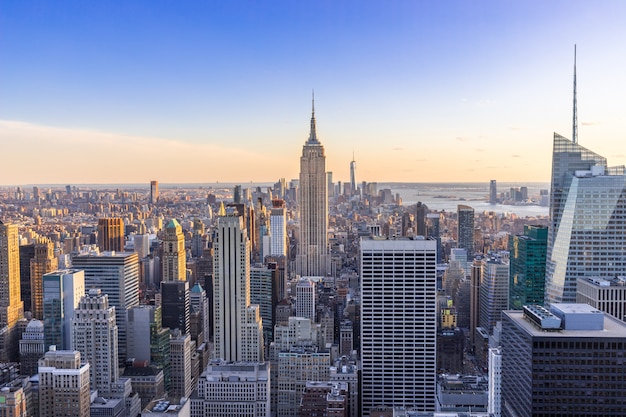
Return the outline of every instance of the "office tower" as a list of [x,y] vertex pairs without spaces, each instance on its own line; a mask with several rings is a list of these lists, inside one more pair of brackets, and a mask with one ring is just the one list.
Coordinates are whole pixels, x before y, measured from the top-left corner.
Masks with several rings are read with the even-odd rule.
[[140,260],[146,258],[150,253],[150,242],[148,234],[136,234],[133,239],[134,241],[134,249],[137,253]]
[[128,358],[132,358],[140,362],[149,362],[159,370],[163,372],[164,384],[166,391],[170,388],[171,361],[170,360],[170,333],[169,328],[163,328],[162,324],[161,307],[139,305],[128,309]]
[[85,289],[97,288],[101,289],[103,294],[107,294],[110,306],[115,307],[116,321],[118,328],[118,347],[120,363],[125,363],[126,358],[127,334],[127,313],[128,309],[139,304],[139,265],[137,253],[106,253],[88,252],[73,257],[72,261],[74,268],[85,270]]
[[599,278],[579,278],[577,282],[577,303],[582,303],[587,304],[619,319],[619,320],[626,321],[626,286],[626,276],[619,276],[611,280]]
[[372,408],[378,406],[397,406],[410,407],[422,411],[435,411],[436,377],[436,240],[411,240],[405,239],[389,240],[365,239],[361,241],[361,349],[362,371],[361,401],[363,415],[367,416]]
[[170,398],[189,397],[193,389],[192,378],[192,346],[195,351],[195,343],[192,342],[189,334],[182,334],[176,330],[170,340],[171,380],[171,387],[168,392]]
[[626,173],[623,166],[609,168],[605,158],[555,133],[553,148],[553,159],[550,204],[550,227],[548,237],[548,250],[546,268],[546,303],[574,302],[576,298],[576,279],[590,277],[611,278],[623,274],[626,269],[626,222]]
[[286,221],[286,208],[284,200],[272,200],[272,208],[270,211],[270,230],[271,242],[270,255],[275,256],[287,256],[287,244]]
[[313,281],[307,277],[302,277],[296,285],[296,315],[299,317],[304,317],[310,319],[315,323],[316,303],[316,287]]
[[101,251],[115,251],[120,252],[124,250],[124,226],[122,218],[100,218],[98,221],[98,246]]
[[212,362],[202,374],[198,384],[197,394],[191,397],[191,417],[214,416],[262,417],[270,417],[270,366],[266,363],[253,363],[237,362],[233,363],[221,362]]
[[415,221],[415,235],[422,236],[426,237],[427,233],[426,224],[426,218],[428,214],[428,207],[424,204],[420,202],[416,203]]
[[75,269],[59,270],[46,274],[42,277],[43,287],[43,317],[46,351],[52,345],[56,346],[59,350],[67,350],[71,348],[71,320],[74,316],[74,311],[78,307],[80,299],[85,293],[85,276],[84,271]]
[[89,363],[81,360],[81,354],[77,351],[60,351],[52,350],[47,352],[39,364],[39,417],[56,417],[60,416],[73,417],[90,417],[90,390]]
[[623,416],[626,396],[626,364],[623,357],[626,344],[626,324],[585,304],[551,304],[551,312],[539,306],[528,306],[522,311],[504,311],[502,317],[502,413],[503,417],[582,416]]
[[203,251],[206,247],[205,226],[202,220],[196,218],[193,222],[193,232],[191,244],[191,256],[195,258],[202,257]]
[[20,294],[25,307],[25,311],[29,311],[32,307],[31,288],[30,261],[35,257],[35,247],[34,243],[24,245],[20,245],[19,248],[20,278]]
[[36,319],[29,320],[29,322],[19,342],[20,364],[20,371],[22,375],[27,376],[35,375],[38,371],[38,361],[45,355],[44,326],[43,322]]
[[41,319],[43,316],[43,287],[42,278],[44,274],[54,271],[58,268],[58,261],[54,254],[54,247],[51,241],[47,238],[38,238],[34,244],[35,253],[33,258],[30,262],[31,298],[31,306],[28,306],[31,310],[33,317]]
[[[209,341],[210,327],[211,326],[209,312],[210,311],[209,300],[206,295],[206,293],[199,283],[196,283],[190,291],[190,311],[191,317],[197,316],[196,326],[191,326],[190,333],[193,341],[194,339],[199,344]],[[194,321],[190,317],[190,322],[194,323]]]
[[523,235],[509,235],[510,269],[509,302],[509,309],[521,310],[523,305],[534,304],[544,305],[545,281],[545,271],[547,247],[548,228],[543,226],[537,226],[525,225]]
[[100,289],[89,289],[88,294],[82,297],[71,321],[72,327],[72,345],[74,349],[80,352],[82,359],[90,363],[90,390],[97,390],[100,396],[109,397],[112,391],[112,385],[117,382],[119,377],[118,354],[118,330],[115,318],[115,308],[109,306],[108,295],[101,293]]
[[154,180],[153,179],[150,183],[150,204],[155,204],[158,202],[159,196],[158,181]]
[[288,351],[279,353],[278,361],[277,382],[278,387],[277,400],[277,415],[284,417],[295,417],[299,416],[299,409],[301,402],[304,389],[307,381],[328,381],[330,374],[330,353],[327,351],[319,351],[317,348],[309,346],[294,346]]
[[173,281],[167,282],[163,281],[161,287],[162,326],[172,329],[170,330],[179,329],[184,334],[189,334],[190,330],[190,298],[189,283],[186,281]]
[[465,205],[457,205],[457,247],[467,249],[468,257],[472,257],[474,253],[474,210],[472,207]]
[[356,162],[354,158],[354,154],[353,152],[353,157],[351,162],[350,163],[350,183],[352,194],[354,196],[357,192],[356,171]]
[[328,219],[327,182],[325,167],[325,157],[324,148],[317,138],[314,105],[314,101],[310,126],[310,136],[304,145],[300,162],[299,200],[300,220],[300,235],[298,245],[298,254],[296,258],[296,274],[303,276],[326,276],[330,271],[330,257],[328,253],[327,223]]
[[4,223],[0,220],[0,333],[0,362],[16,361],[18,357],[18,345],[19,337],[16,331],[17,320],[23,316],[23,305],[20,294],[20,275],[18,229],[16,225]]
[[479,325],[481,327],[491,334],[495,325],[500,319],[502,311],[508,309],[509,294],[508,290],[509,286],[509,262],[498,255],[492,255],[484,258],[481,265],[481,281],[479,293],[480,306]]
[[335,186],[333,180],[333,173],[331,172],[327,172],[327,187],[328,197],[329,199],[335,196],[335,189],[334,191]]
[[496,180],[491,180],[490,182],[489,195],[489,203],[492,204],[497,204],[497,187]]
[[443,250],[441,242],[440,227],[440,213],[427,213],[425,222],[426,232],[425,237],[431,238],[437,240],[437,262],[438,264],[442,263],[443,254]]
[[162,279],[164,282],[169,281],[184,281],[187,279],[186,272],[186,260],[185,241],[181,225],[173,218],[166,226],[163,238],[163,247],[162,256],[163,270]]
[[268,345],[273,339],[273,331],[275,322],[274,315],[274,311],[279,301],[279,287],[282,283],[279,279],[279,271],[275,268],[276,264],[264,266],[258,265],[250,268],[250,303],[258,305],[263,324],[264,341]]
[[227,214],[223,207],[219,210],[223,214],[218,217],[214,240],[213,306],[214,324],[214,338],[215,358],[230,361],[261,361],[263,357],[262,328],[258,305],[250,305],[250,244],[243,224],[243,220],[232,207]]
[[469,328],[470,338],[470,347],[472,350],[475,346],[475,342],[476,330],[479,326],[480,308],[480,289],[482,265],[482,259],[475,259],[472,263],[471,267],[470,282],[470,324]]
[[488,375],[489,381],[488,385],[489,389],[488,400],[488,412],[494,417],[501,417],[501,396],[502,374],[502,353],[500,348],[489,348],[489,366]]

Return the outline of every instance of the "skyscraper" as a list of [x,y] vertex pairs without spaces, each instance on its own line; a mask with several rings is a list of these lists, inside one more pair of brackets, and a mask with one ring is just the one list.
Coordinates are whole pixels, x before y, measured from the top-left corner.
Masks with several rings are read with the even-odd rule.
[[18,229],[16,225],[7,224],[0,221],[0,333],[0,362],[16,361],[18,358],[18,346],[19,338],[17,334],[17,320],[23,316],[23,304],[20,293],[20,275]]
[[107,294],[109,303],[115,310],[119,341],[118,346],[120,364],[125,362],[126,358],[127,330],[127,310],[139,304],[139,265],[137,252],[112,253],[108,252],[102,253],[93,252],[85,253],[75,256],[72,261],[74,268],[85,270],[85,289],[97,288],[101,289],[103,294]]
[[354,158],[354,154],[353,152],[353,157],[351,162],[350,163],[350,182],[352,195],[355,195],[357,192],[356,171],[356,162]]
[[186,260],[185,241],[181,226],[174,218],[166,225],[163,240],[163,272],[162,279],[164,282],[169,281],[184,281],[187,279],[186,274]]
[[507,260],[497,256],[490,256],[482,259],[481,272],[481,281],[479,295],[480,306],[479,325],[491,334],[497,321],[500,321],[502,311],[508,309],[509,295],[508,291],[509,283],[509,265]]
[[53,344],[58,350],[66,350],[71,348],[71,320],[78,305],[81,297],[85,295],[85,278],[84,271],[80,270],[59,270],[44,275],[42,278],[43,296],[43,317],[45,341],[45,346],[46,350]]
[[161,282],[161,293],[162,323],[163,327],[167,327],[172,330],[177,329],[183,334],[188,334],[190,331],[190,294],[189,283],[186,281],[173,281],[165,282]]
[[525,225],[523,235],[509,235],[510,267],[509,302],[509,309],[521,310],[523,305],[532,304],[544,305],[545,281],[545,272],[548,229],[543,226],[533,226]]
[[315,322],[316,316],[316,287],[313,281],[307,277],[301,277],[296,286],[296,316],[307,318]]
[[496,180],[491,180],[490,182],[489,195],[489,203],[492,204],[497,204],[497,185]]
[[554,137],[550,213],[550,228],[548,236],[548,248],[546,268],[546,303],[576,302],[576,283],[578,278],[593,277],[602,277],[611,278],[623,274],[626,268],[626,172],[624,166],[608,167],[605,158],[555,133]]
[[539,306],[526,306],[523,311],[506,311],[502,313],[501,403],[503,417],[594,416],[623,416],[626,404],[626,379],[622,377],[626,372],[626,364],[623,357],[626,344],[626,324],[585,304],[553,304],[550,312]]
[[465,205],[457,205],[457,247],[460,248],[466,249],[469,258],[473,257],[474,253],[474,210],[472,207]]
[[54,254],[54,247],[51,241],[47,238],[38,238],[34,245],[35,253],[33,258],[30,262],[31,294],[32,305],[26,307],[31,309],[33,317],[40,319],[43,317],[43,285],[42,278],[44,274],[54,271],[58,268],[58,261]]
[[222,205],[217,222],[214,244],[214,288],[213,297],[215,358],[230,361],[259,361],[263,359],[262,325],[258,305],[250,305],[250,244],[243,223],[242,217],[237,214],[235,209],[231,207],[227,214]]
[[72,347],[81,353],[81,357],[90,364],[90,384],[91,390],[97,389],[100,396],[111,396],[111,386],[119,379],[118,352],[118,329],[116,324],[114,307],[109,307],[108,296],[97,289],[90,289],[88,294],[82,297],[71,321],[72,325]]
[[435,404],[437,371],[436,366],[436,240],[399,240],[361,239],[361,333],[362,376],[361,399],[363,416],[368,416],[372,408],[378,406],[396,406],[411,407],[421,411],[435,411]]
[[124,250],[124,226],[122,218],[100,218],[98,221],[98,246],[101,251],[116,251],[120,252]]
[[330,271],[330,257],[328,253],[327,225],[328,221],[327,179],[325,168],[325,157],[324,148],[317,137],[314,105],[314,100],[310,125],[310,135],[303,148],[300,164],[299,196],[298,200],[300,212],[300,235],[296,265],[297,274],[304,276],[324,276]]
[[283,200],[276,199],[272,201],[272,207],[270,211],[270,230],[271,242],[270,255],[275,256],[286,256],[287,254],[286,214],[285,201]]
[[159,196],[158,181],[154,180],[153,179],[150,183],[150,204],[155,204],[158,202]]
[[90,390],[89,363],[81,359],[79,351],[64,351],[50,350],[39,363],[39,417],[46,417],[70,416],[75,417],[90,417]]

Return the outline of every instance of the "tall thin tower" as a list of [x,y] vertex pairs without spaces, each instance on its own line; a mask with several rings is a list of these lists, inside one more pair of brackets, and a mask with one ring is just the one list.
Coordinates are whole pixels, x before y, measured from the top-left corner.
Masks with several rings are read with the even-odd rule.
[[19,339],[17,335],[17,320],[23,316],[23,304],[20,293],[20,276],[19,253],[18,230],[17,225],[7,224],[0,221],[0,330],[2,333],[0,336],[0,362],[16,361],[18,358],[17,351],[17,346]]
[[350,176],[351,190],[353,195],[356,194],[357,189],[356,176],[356,162],[354,156],[354,152],[353,154],[353,158],[351,162],[350,163]]
[[299,250],[296,261],[296,270],[299,275],[306,276],[325,276],[330,270],[330,258],[328,254],[327,228],[328,216],[327,181],[325,166],[325,157],[324,148],[317,137],[314,103],[313,97],[312,106],[312,115],[310,125],[310,136],[304,145],[300,162],[300,182],[299,193],[300,215],[300,233]]
[[163,261],[162,280],[166,282],[175,281],[185,281],[187,277],[186,274],[186,259],[185,240],[181,225],[173,218],[166,226],[163,241]]

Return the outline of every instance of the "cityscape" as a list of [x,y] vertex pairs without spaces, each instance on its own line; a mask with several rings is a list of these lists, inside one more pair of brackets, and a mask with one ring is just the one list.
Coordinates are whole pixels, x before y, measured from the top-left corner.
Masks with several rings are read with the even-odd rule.
[[[589,60],[569,38],[567,64],[558,62],[559,83],[567,86],[567,99],[538,100],[527,128],[512,127],[500,104],[482,103],[442,129],[432,127],[441,119],[432,108],[410,118],[423,127],[403,132],[407,96],[385,77],[373,79],[371,91],[389,129],[376,140],[382,130],[360,103],[348,113],[331,78],[356,69],[337,53],[320,80],[302,68],[300,83],[325,80],[321,90],[272,95],[250,107],[246,100],[277,86],[268,62],[278,60],[286,86],[298,78],[282,55],[301,40],[333,50],[333,42],[344,43],[346,55],[361,63],[351,31],[375,24],[361,35],[379,59],[405,56],[383,52],[397,42],[408,45],[434,33],[444,48],[443,14],[461,24],[451,39],[458,43],[465,26],[484,24],[486,34],[506,26],[493,17],[504,16],[513,29],[503,36],[509,43],[523,21],[544,28],[537,4],[505,6],[484,2],[470,10],[457,1],[443,6],[405,2],[384,6],[367,1],[364,7],[284,4],[238,6],[194,3],[173,7],[165,2],[57,7],[38,2],[0,6],[0,32],[11,42],[25,32],[19,23],[27,23],[35,35],[24,40],[32,49],[5,49],[16,62],[0,63],[0,83],[5,84],[9,104],[0,105],[0,318],[0,416],[15,417],[534,417],[626,415],[626,175],[624,145],[602,137],[611,127],[612,109],[579,118],[580,86],[606,82],[578,78]],[[215,77],[223,76],[229,97],[215,84],[221,106],[195,101],[207,91],[204,84],[187,97],[196,72],[163,59],[162,66],[183,76],[137,70],[151,60],[152,47],[163,51],[163,57],[186,57],[204,69],[208,61],[195,55],[196,40],[210,33],[229,47],[206,43],[214,55]],[[57,96],[37,67],[30,73],[42,92],[29,104],[35,89],[23,83],[19,63],[27,62],[36,50],[68,97]],[[606,21],[598,33],[608,37],[625,6],[607,1],[596,14],[586,6],[572,20]],[[240,76],[243,89],[253,80],[237,64],[254,62],[242,53],[257,57],[266,84],[238,96],[233,80]],[[143,87],[171,76],[168,109],[155,105],[155,93]],[[89,71],[68,82],[56,71],[76,64],[75,53]],[[109,62],[110,79],[100,66],[119,49],[119,74]],[[474,125],[484,123],[485,111],[493,113],[493,130]],[[81,101],[92,76],[94,101]],[[541,143],[519,138],[543,130]],[[352,119],[368,127],[347,134]],[[280,39],[285,24],[294,39]],[[320,37],[302,34],[311,28],[319,28]],[[269,114],[281,109],[287,123]],[[208,123],[193,114],[205,110]],[[21,98],[11,83],[25,88]],[[103,49],[95,54],[86,40]],[[389,78],[402,73],[389,66]],[[390,87],[388,99],[377,87]],[[296,63],[308,54],[291,54]],[[511,140],[494,139],[506,131]],[[187,49],[179,41],[194,39]],[[126,98],[130,105],[114,109]],[[271,39],[275,47],[260,46]]]

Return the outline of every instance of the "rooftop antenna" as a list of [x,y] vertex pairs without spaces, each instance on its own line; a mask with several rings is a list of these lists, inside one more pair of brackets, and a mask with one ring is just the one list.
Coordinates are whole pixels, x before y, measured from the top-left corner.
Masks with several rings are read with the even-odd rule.
[[573,143],[578,143],[578,131],[577,110],[577,106],[576,83],[576,45],[575,43],[574,56],[574,70],[573,93],[573,124],[572,139]]

